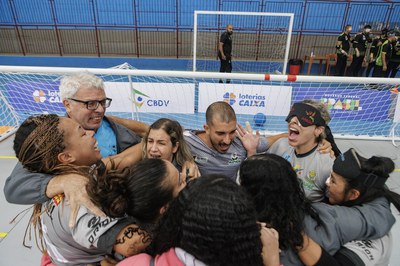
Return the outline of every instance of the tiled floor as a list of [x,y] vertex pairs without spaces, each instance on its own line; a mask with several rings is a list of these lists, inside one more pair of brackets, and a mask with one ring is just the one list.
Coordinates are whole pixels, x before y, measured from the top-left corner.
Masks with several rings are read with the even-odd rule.
[[[41,256],[40,252],[35,245],[34,241],[28,241],[32,248],[30,249],[23,247],[22,243],[26,226],[27,226],[31,211],[26,212],[25,215],[21,215],[15,222],[10,224],[10,222],[16,215],[29,206],[22,206],[7,203],[4,197],[3,190],[5,180],[12,170],[16,162],[12,148],[12,137],[0,143],[0,208],[1,212],[0,225],[0,266],[19,265],[39,265]],[[345,152],[348,148],[353,147],[363,155],[368,157],[372,155],[378,155],[390,157],[396,162],[396,169],[387,183],[390,189],[394,190],[395,192],[400,193],[400,149],[393,146],[390,142],[376,141],[344,140],[338,140],[338,147]],[[400,254],[396,248],[396,244],[394,244],[390,265],[395,266],[400,265]],[[392,229],[393,238],[395,243],[400,240],[400,225],[398,221]],[[396,219],[400,222],[400,215],[398,211],[393,209]]]

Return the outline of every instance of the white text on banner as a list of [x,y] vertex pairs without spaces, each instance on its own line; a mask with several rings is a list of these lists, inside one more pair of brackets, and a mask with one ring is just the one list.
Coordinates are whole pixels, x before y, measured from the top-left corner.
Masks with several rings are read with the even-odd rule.
[[199,112],[205,112],[208,106],[212,103],[218,101],[224,101],[230,104],[237,114],[251,114],[262,113],[266,115],[281,116],[286,116],[289,111],[291,102],[292,86],[255,85],[247,84],[229,84],[199,83]]
[[131,92],[130,84],[126,82],[105,82],[106,92],[106,96],[113,99],[111,106],[106,110],[112,112],[131,112],[136,111],[144,113],[177,113],[194,114],[194,91],[195,85],[187,83],[132,83],[134,93]]

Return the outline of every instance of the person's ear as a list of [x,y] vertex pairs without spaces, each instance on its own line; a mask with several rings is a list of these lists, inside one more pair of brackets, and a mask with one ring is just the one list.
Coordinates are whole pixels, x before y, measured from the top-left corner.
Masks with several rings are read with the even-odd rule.
[[206,133],[209,134],[209,130],[210,130],[209,126],[206,124],[204,124],[203,127]]
[[57,155],[58,161],[62,164],[71,164],[75,162],[75,157],[71,154],[69,152],[63,151],[65,152],[62,152]]
[[315,129],[314,133],[315,137],[319,137],[325,130],[325,127],[323,126],[317,126]]
[[351,189],[348,193],[348,200],[352,200],[351,201],[355,200],[359,198],[360,194],[359,190],[355,189]]
[[166,212],[168,208],[168,204],[165,205],[160,208],[160,212],[159,210],[160,215],[162,215]]
[[175,146],[173,147],[172,152],[174,155],[176,153],[179,147],[179,142],[176,142]]
[[67,113],[69,114],[71,110],[71,104],[69,100],[65,99],[63,101],[63,106],[64,104]]

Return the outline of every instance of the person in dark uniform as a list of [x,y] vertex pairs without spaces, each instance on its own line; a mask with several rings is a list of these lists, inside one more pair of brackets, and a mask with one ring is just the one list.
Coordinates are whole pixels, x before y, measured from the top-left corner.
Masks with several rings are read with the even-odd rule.
[[389,31],[388,34],[388,38],[381,46],[378,51],[376,61],[375,67],[373,73],[373,77],[388,77],[389,74],[388,69],[388,64],[390,59],[392,55],[393,47],[395,44],[397,40],[397,38],[394,31]]
[[369,63],[366,72],[366,77],[370,77],[369,76],[371,72],[374,68],[375,67],[375,63],[378,51],[380,47],[387,39],[388,30],[389,29],[385,28],[381,30],[381,35],[373,40],[372,44],[371,45],[370,52]]
[[[231,63],[232,55],[232,43],[233,25],[229,23],[226,27],[226,32],[222,33],[219,41],[218,50],[218,57],[220,60],[220,72],[222,72],[231,73],[232,71],[232,61]],[[229,78],[226,82],[226,83],[230,83],[230,82]],[[222,79],[218,82],[223,83]]]
[[396,75],[400,67],[400,32],[396,32],[397,41],[395,42],[396,43],[392,42],[392,55],[389,61],[388,66],[388,75],[390,78],[394,78]]
[[348,54],[350,49],[350,33],[352,29],[352,25],[346,25],[345,30],[338,38],[337,40],[336,47],[337,61],[335,69],[335,76],[344,76],[345,69],[346,67]]
[[371,38],[370,38],[369,34],[371,30],[371,26],[369,25],[365,25],[362,32],[357,34],[354,39],[353,42],[353,57],[352,62],[347,72],[347,75],[350,76],[358,77],[364,61],[366,61],[365,55],[366,55],[367,44],[372,42]]

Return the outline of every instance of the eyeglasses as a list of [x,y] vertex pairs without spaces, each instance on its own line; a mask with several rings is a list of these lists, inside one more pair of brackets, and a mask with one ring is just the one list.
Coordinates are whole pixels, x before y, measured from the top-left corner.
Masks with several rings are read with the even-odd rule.
[[90,110],[96,110],[99,106],[100,105],[104,108],[108,108],[110,105],[112,100],[111,98],[107,98],[99,101],[96,100],[84,101],[72,98],[68,98],[68,100],[73,100],[73,101],[85,104],[87,109]]

